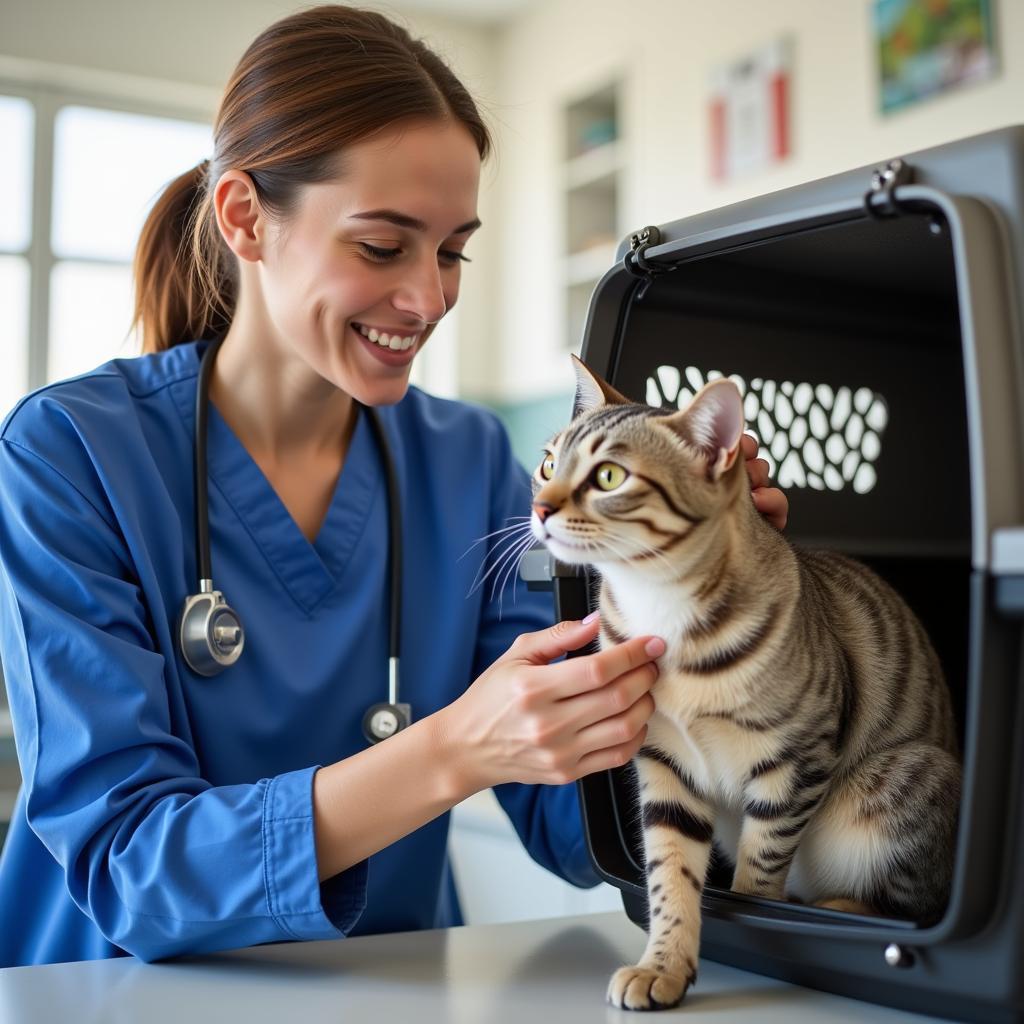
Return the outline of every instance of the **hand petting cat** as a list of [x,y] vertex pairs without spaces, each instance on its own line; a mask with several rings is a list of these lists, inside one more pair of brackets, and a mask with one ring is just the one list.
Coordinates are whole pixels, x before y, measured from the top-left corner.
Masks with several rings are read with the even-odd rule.
[[786,527],[788,516],[788,500],[784,492],[778,488],[769,487],[769,467],[766,460],[757,458],[758,444],[753,435],[745,434],[741,439],[742,452],[746,461],[746,469],[750,479],[753,502],[758,511],[777,529],[782,530]]

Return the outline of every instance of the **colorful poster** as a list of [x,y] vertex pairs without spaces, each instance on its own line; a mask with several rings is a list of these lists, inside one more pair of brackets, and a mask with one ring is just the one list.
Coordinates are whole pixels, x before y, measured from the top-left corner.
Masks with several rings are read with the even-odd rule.
[[992,77],[996,69],[990,0],[874,0],[874,26],[879,64],[881,111],[886,114],[922,99],[964,84]]

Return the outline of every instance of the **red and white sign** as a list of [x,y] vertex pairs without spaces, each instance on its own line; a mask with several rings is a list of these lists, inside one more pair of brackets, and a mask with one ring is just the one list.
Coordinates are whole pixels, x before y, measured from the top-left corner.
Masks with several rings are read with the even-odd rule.
[[790,118],[789,110],[792,75],[792,41],[786,38],[764,47],[741,59],[717,66],[711,72],[710,134],[711,174],[716,181],[726,181],[737,176],[763,170],[785,159],[791,151]]

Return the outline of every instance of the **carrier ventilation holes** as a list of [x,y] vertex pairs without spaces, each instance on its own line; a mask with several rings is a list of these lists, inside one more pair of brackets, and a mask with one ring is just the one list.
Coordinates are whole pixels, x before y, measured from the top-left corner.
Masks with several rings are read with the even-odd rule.
[[[865,386],[855,390],[845,386],[834,389],[826,384],[779,382],[754,377],[749,383],[737,374],[728,375],[744,398],[744,413],[749,431],[758,438],[760,456],[768,462],[771,475],[780,486],[839,491],[850,484],[859,495],[873,490],[877,481],[875,465],[881,450],[881,438],[888,421],[888,405],[883,397]],[[667,365],[661,366],[647,379],[646,398],[649,405],[684,409],[704,383],[726,376],[719,370],[702,371],[690,365],[683,370]]]

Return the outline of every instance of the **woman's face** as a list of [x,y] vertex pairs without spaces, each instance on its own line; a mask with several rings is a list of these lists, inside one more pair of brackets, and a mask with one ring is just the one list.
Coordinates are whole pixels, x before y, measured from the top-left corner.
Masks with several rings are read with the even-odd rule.
[[399,128],[348,148],[341,178],[304,188],[297,211],[283,223],[268,222],[256,272],[271,333],[285,352],[293,352],[321,377],[367,405],[397,403],[406,392],[411,364],[439,320],[452,308],[458,296],[463,248],[478,225],[476,209],[481,161],[475,142],[465,127],[456,122],[425,122]]

